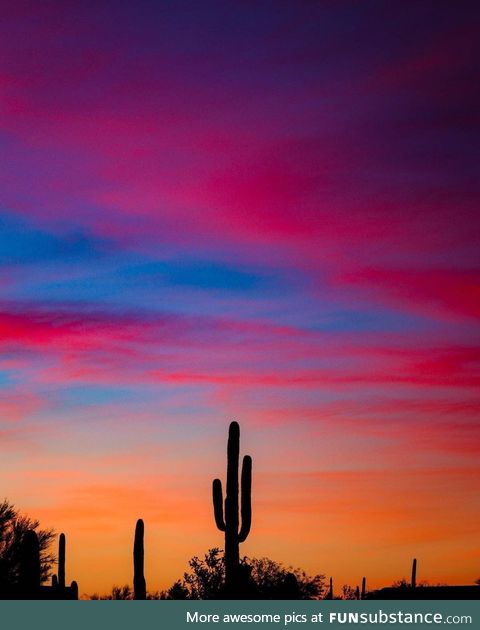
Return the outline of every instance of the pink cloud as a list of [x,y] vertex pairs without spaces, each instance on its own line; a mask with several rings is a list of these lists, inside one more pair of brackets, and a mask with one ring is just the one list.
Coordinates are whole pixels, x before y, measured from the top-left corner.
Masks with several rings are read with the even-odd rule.
[[456,270],[452,269],[411,269],[361,268],[344,272],[335,280],[342,286],[357,288],[361,293],[376,301],[383,302],[410,311],[426,314],[433,318],[450,319],[462,317],[479,319],[480,315],[480,271],[475,269]]

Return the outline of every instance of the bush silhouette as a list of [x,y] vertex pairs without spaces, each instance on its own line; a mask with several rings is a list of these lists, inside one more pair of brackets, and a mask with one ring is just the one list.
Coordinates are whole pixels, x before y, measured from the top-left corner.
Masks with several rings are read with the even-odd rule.
[[45,582],[48,578],[56,558],[50,551],[50,546],[53,541],[55,534],[53,530],[41,530],[39,521],[21,514],[7,499],[0,503],[0,589],[19,584],[22,560],[22,551],[24,547],[24,543],[29,531],[33,531],[37,534],[40,560],[40,582]]
[[[282,564],[267,558],[243,558],[240,562],[240,571],[243,576],[244,584],[243,589],[243,598],[248,599],[320,599],[324,590],[324,575],[310,576],[300,569],[285,568]],[[221,549],[213,548],[206,553],[203,559],[194,556],[189,562],[190,570],[168,590],[161,593],[161,599],[221,599],[225,597],[224,583],[225,579],[225,561]]]
[[122,586],[113,586],[110,593],[105,595],[99,595],[97,592],[89,596],[89,600],[133,600],[134,596],[133,592],[129,585],[124,585]]

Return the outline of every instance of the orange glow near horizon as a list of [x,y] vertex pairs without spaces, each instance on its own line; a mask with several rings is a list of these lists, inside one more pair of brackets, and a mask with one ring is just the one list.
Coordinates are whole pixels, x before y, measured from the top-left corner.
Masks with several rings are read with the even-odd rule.
[[[242,555],[273,558],[287,566],[297,566],[312,574],[332,575],[337,589],[344,584],[357,585],[365,574],[370,588],[384,586],[409,575],[411,559],[417,556],[419,563],[419,579],[434,583],[469,584],[475,580],[478,564],[476,545],[478,531],[477,466],[455,468],[396,466],[389,468],[356,468],[337,470],[328,467],[309,472],[298,472],[295,461],[287,462],[283,471],[267,472],[262,464],[262,451],[256,456],[253,426],[247,438],[254,461],[252,533],[242,548]],[[86,456],[84,462],[66,461],[67,469],[53,468],[53,458],[44,472],[19,481],[18,494],[26,511],[39,518],[43,526],[53,526],[67,535],[67,578],[77,580],[82,594],[107,593],[113,585],[132,584],[132,552],[135,521],[141,517],[145,522],[145,570],[148,588],[153,591],[167,588],[187,570],[187,560],[195,555],[202,556],[211,547],[223,547],[223,537],[214,525],[209,484],[215,475],[224,473],[225,453],[211,453],[210,462],[205,462],[207,447],[200,439],[199,447],[205,448],[201,474],[195,474],[196,465],[191,456],[186,460],[179,456],[173,473],[160,456],[152,455],[141,463],[134,454],[99,462]],[[273,441],[269,456],[269,467],[276,454]],[[8,480],[10,487],[15,486],[13,473]],[[48,496],[48,501],[38,501],[38,496]]]

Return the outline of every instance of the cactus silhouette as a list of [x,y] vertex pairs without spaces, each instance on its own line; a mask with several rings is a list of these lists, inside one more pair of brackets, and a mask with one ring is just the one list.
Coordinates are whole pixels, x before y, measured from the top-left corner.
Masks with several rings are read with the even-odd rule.
[[[73,581],[70,587],[65,586],[65,535],[61,534],[59,539],[58,574],[51,575],[51,586],[41,584],[46,579],[44,567],[42,567],[42,552],[44,545],[44,540],[39,538],[35,530],[31,529],[24,532],[19,539],[18,548],[18,581],[2,582],[2,593],[0,594],[2,599],[16,599],[55,600],[78,599],[78,585]],[[42,581],[42,572],[44,576]]]
[[362,580],[361,598],[363,601],[366,597],[366,577],[363,577]]
[[[52,575],[51,584],[51,589],[53,590],[55,599],[78,599],[78,586],[76,582],[72,582],[70,587],[66,587],[66,573],[65,569],[66,559],[66,537],[64,533],[61,533],[59,537],[58,558],[58,571],[57,575]],[[42,593],[44,598],[51,598],[46,587],[43,587]]]
[[65,534],[61,533],[59,537],[58,567],[58,586],[61,590],[65,588],[65,557],[66,543]]
[[225,584],[227,593],[231,596],[239,591],[239,544],[245,541],[250,531],[251,525],[251,496],[252,462],[251,457],[244,456],[242,465],[241,480],[241,527],[239,523],[239,454],[240,428],[237,422],[230,423],[227,450],[227,473],[226,496],[224,501],[221,482],[218,478],[213,481],[213,501],[215,521],[218,529],[225,532]]
[[78,585],[76,581],[72,581],[70,588],[70,599],[77,600],[78,600]]
[[134,585],[134,599],[139,600],[146,600],[146,583],[144,575],[144,523],[142,519],[138,519],[136,524],[135,533],[133,554],[134,564],[134,577],[133,581]]
[[334,578],[330,577],[329,584],[329,588],[328,599],[333,600],[333,579]]
[[25,595],[31,597],[37,594],[40,586],[40,553],[37,535],[34,530],[28,530],[23,537],[20,550],[19,583],[21,590]]
[[413,560],[412,566],[411,585],[412,588],[416,588],[416,580],[417,564],[417,560],[415,557]]

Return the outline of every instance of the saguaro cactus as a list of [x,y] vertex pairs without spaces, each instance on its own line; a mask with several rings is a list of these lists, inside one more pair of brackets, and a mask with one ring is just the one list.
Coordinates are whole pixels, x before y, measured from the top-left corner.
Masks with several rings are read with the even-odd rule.
[[138,519],[136,524],[135,533],[133,553],[134,565],[134,577],[133,581],[134,585],[134,599],[139,600],[146,600],[146,583],[144,575],[144,523],[142,519]]
[[362,599],[363,601],[366,597],[366,579],[365,575],[362,579],[361,600]]
[[225,532],[225,571],[226,591],[232,596],[241,589],[239,571],[239,544],[245,541],[250,531],[251,525],[251,495],[252,461],[250,456],[244,456],[242,465],[241,480],[241,526],[239,526],[239,452],[240,428],[237,422],[230,423],[227,450],[227,473],[226,496],[224,502],[221,482],[218,478],[213,481],[213,501],[215,521],[218,529]]
[[58,587],[61,589],[65,589],[65,567],[66,545],[66,541],[65,534],[61,533],[59,537],[58,567]]
[[21,545],[20,556],[19,579],[20,587],[24,595],[32,597],[37,595],[40,585],[40,553],[37,535],[34,530],[28,530],[24,535]]
[[66,537],[64,533],[61,533],[59,537],[58,558],[58,575],[52,575],[52,587],[56,592],[56,598],[61,599],[78,599],[78,585],[74,580],[68,588],[66,584]]
[[417,564],[417,560],[415,557],[413,560],[412,566],[411,585],[412,588],[416,588],[416,580]]
[[327,599],[333,600],[333,579],[334,578],[330,577],[329,584],[329,591],[327,597]]

